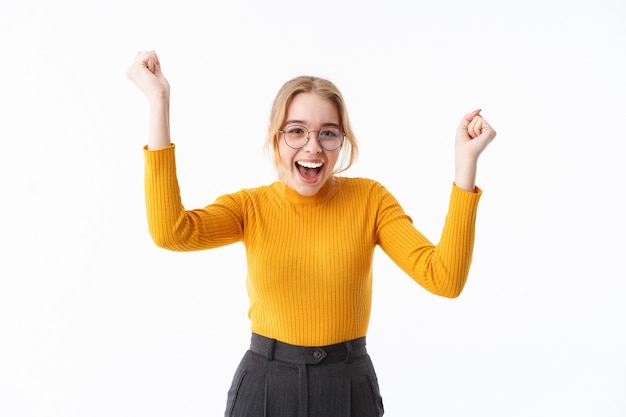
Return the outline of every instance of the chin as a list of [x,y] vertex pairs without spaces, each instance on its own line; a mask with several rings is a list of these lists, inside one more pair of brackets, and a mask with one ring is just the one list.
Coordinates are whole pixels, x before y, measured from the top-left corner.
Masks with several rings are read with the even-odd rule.
[[307,196],[307,197],[316,195],[321,187],[320,187],[301,186],[296,189],[296,190],[299,194],[303,196]]
[[320,184],[307,184],[300,181],[292,181],[287,183],[288,186],[298,192],[298,194],[305,196],[312,196],[316,194],[320,190],[321,186]]
[[319,192],[323,187],[326,183],[328,179],[324,174],[318,175],[314,181],[309,180],[309,181],[301,176],[297,171],[293,172],[293,171],[288,175],[283,175],[282,180],[286,185],[294,190],[299,194],[303,196],[313,196]]

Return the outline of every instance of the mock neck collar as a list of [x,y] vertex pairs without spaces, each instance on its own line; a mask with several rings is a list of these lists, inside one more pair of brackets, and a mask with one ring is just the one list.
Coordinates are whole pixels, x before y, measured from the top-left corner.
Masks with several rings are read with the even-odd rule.
[[278,181],[274,183],[273,187],[276,191],[278,193],[287,200],[293,203],[300,204],[313,204],[323,202],[328,200],[340,189],[341,179],[334,177],[330,177],[318,192],[311,196],[305,196],[300,194],[295,190],[291,188],[282,181]]

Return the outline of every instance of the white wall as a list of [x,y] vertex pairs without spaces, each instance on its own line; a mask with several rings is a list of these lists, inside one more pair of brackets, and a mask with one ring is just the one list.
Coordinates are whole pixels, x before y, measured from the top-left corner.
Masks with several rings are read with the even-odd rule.
[[[189,1],[34,1],[0,0],[0,417],[221,416],[230,378],[249,341],[243,248],[238,245],[210,252],[179,254],[155,248],[147,234],[143,202],[143,146],[146,137],[147,105],[140,91],[123,75],[138,49],[156,49],[172,87],[172,132],[176,145],[183,199],[188,207],[204,206],[220,194],[273,181],[274,173],[262,147],[271,99],[284,80],[303,73],[326,76],[341,86],[363,151],[350,175],[373,177],[388,186],[424,233],[436,241],[443,223],[452,178],[453,132],[462,114],[479,106],[499,134],[481,159],[478,183],[485,190],[480,206],[474,264],[466,290],[458,300],[433,297],[410,280],[380,252],[376,258],[375,294],[369,342],[389,416],[626,416],[625,312],[623,147],[626,109],[626,5],[618,0],[500,2],[495,0],[419,2],[240,0],[225,2]],[[400,354],[389,349],[394,340],[401,345]]]

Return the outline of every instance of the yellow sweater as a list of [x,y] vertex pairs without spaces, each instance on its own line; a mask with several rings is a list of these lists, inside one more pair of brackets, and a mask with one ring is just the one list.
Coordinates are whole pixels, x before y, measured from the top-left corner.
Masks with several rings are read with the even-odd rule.
[[222,196],[204,208],[186,211],[181,202],[176,173],[174,146],[157,151],[144,150],[146,163],[145,184],[148,223],[151,235],[158,246],[175,251],[190,251],[214,248],[237,242],[244,243],[247,256],[247,287],[250,303],[249,316],[253,332],[291,344],[309,346],[334,344],[366,335],[371,310],[373,253],[377,244],[405,272],[428,291],[446,297],[456,297],[461,293],[469,272],[473,248],[476,212],[481,190],[469,194],[453,185],[448,213],[439,244],[435,246],[416,229],[397,201],[382,185],[369,179],[340,177],[332,179],[313,197],[302,196],[279,182]]

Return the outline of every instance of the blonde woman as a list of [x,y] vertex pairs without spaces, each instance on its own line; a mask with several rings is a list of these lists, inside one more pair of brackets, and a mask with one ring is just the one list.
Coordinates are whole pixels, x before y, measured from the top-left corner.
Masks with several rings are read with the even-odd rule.
[[298,77],[285,83],[277,94],[271,112],[267,146],[272,150],[279,179],[273,183],[222,196],[203,208],[187,211],[182,204],[176,176],[175,149],[170,140],[169,117],[169,86],[155,51],[139,52],[126,74],[145,94],[150,106],[148,143],[145,148],[147,213],[150,232],[157,246],[176,251],[205,250],[241,241],[245,246],[248,270],[247,285],[250,303],[251,343],[236,372],[227,399],[225,417],[383,416],[383,406],[376,375],[366,347],[372,292],[372,260],[377,245],[408,275],[427,290],[443,297],[458,297],[469,274],[473,248],[476,211],[481,192],[474,184],[479,155],[495,137],[495,132],[477,110],[465,115],[457,128],[455,147],[455,175],[448,212],[439,243],[434,245],[416,229],[395,198],[377,181],[336,175],[353,164],[358,150],[342,94],[331,81],[314,77]]

